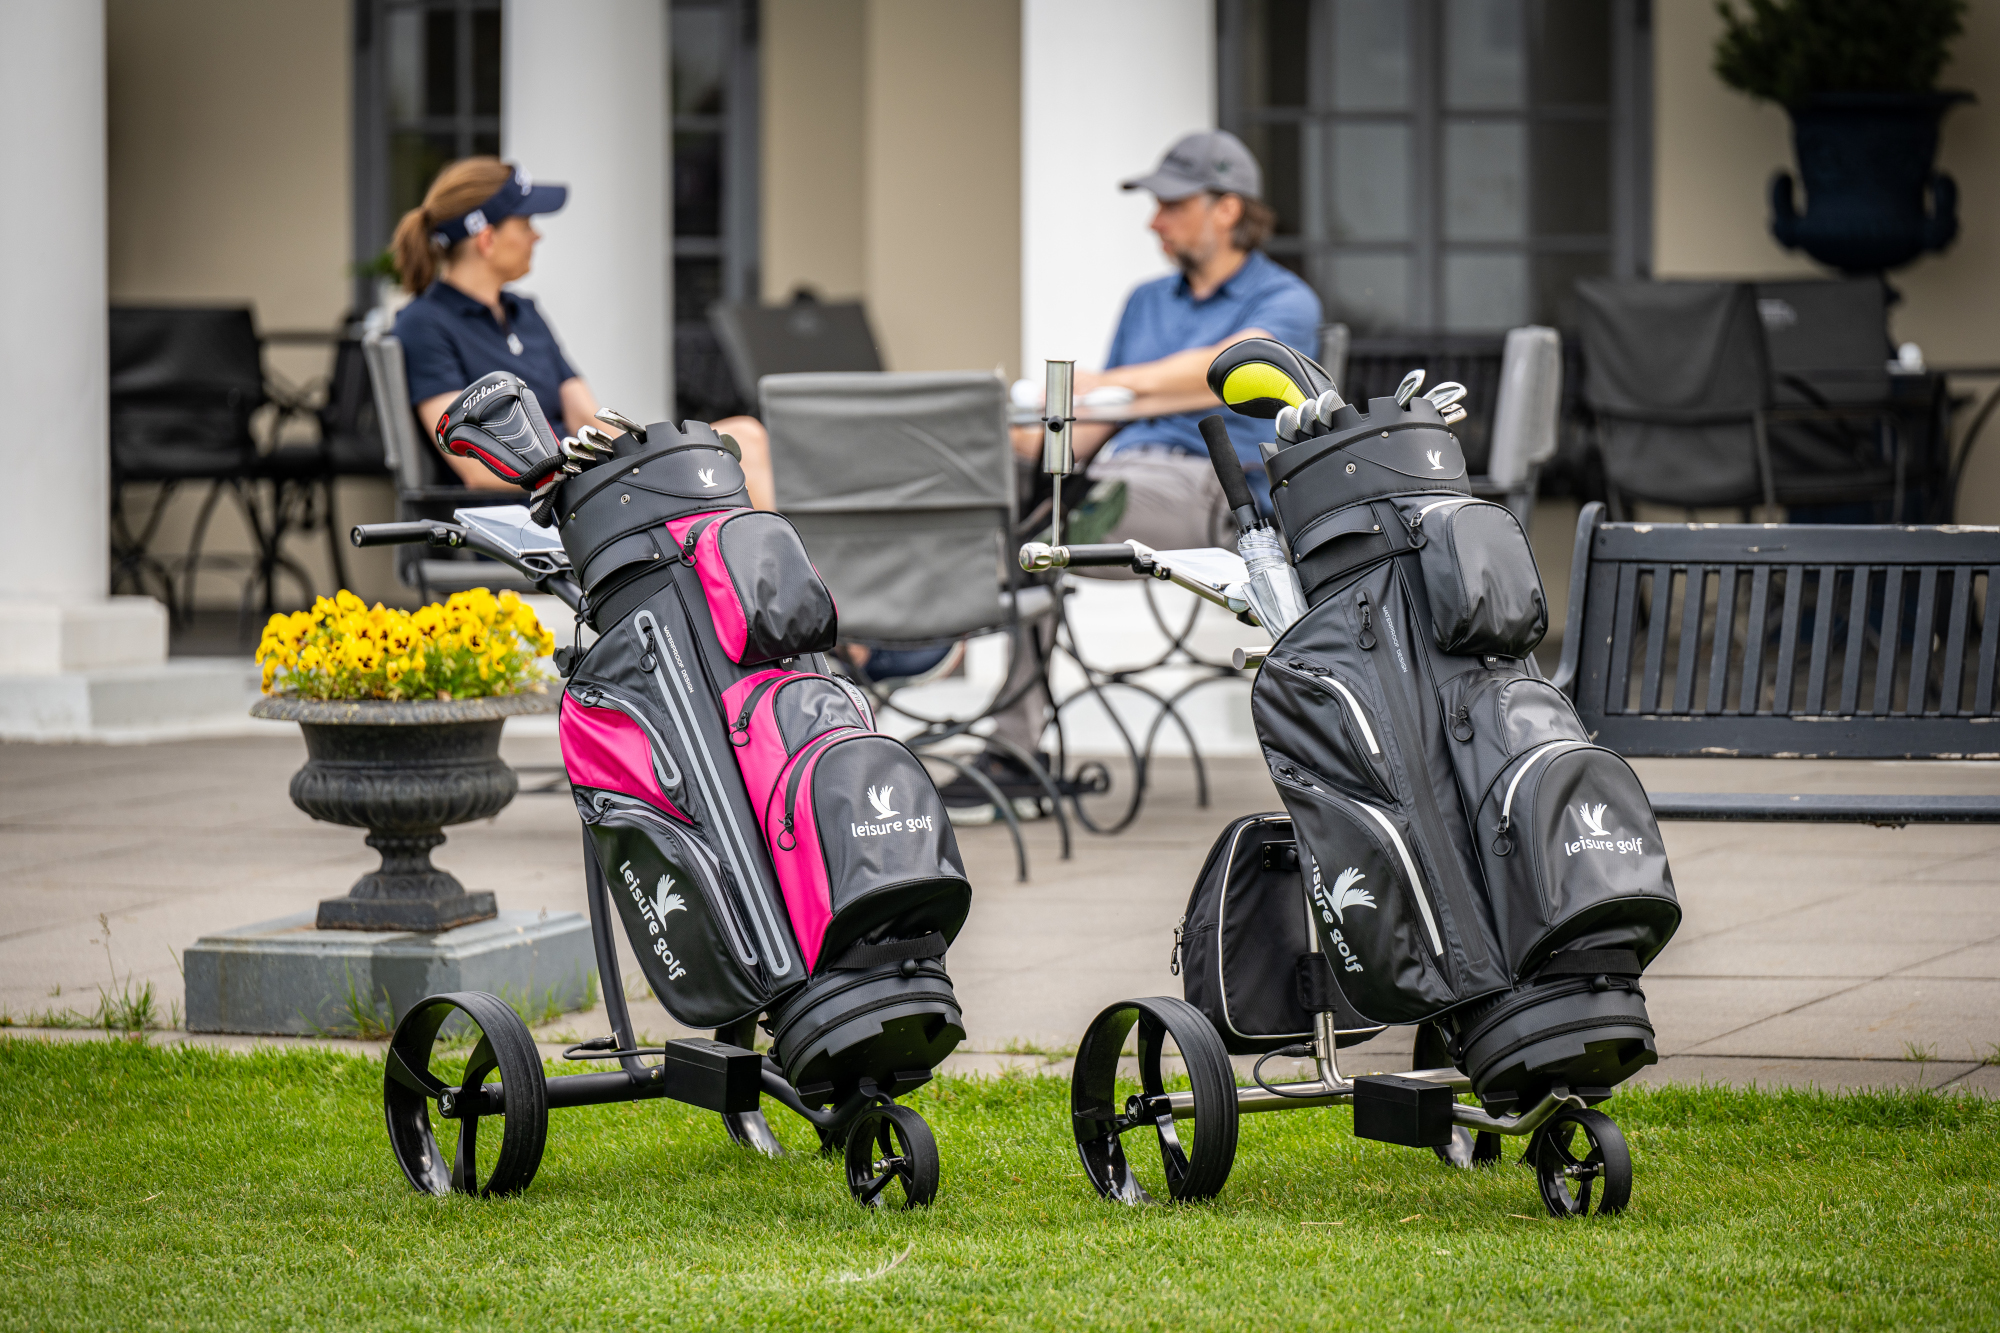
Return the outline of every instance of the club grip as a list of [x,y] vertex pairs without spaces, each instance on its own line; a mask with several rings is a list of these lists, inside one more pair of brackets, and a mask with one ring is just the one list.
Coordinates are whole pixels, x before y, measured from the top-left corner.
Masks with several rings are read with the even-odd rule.
[[1231,442],[1225,421],[1219,414],[1211,414],[1200,421],[1199,428],[1207,446],[1213,467],[1228,504],[1233,511],[1248,508],[1255,512],[1254,501],[1240,461]]

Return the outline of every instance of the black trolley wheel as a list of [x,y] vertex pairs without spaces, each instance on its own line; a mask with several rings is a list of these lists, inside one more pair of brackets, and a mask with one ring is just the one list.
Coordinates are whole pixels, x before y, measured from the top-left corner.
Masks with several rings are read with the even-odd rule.
[[865,1207],[886,1207],[892,1203],[890,1185],[900,1183],[904,1208],[926,1207],[936,1197],[940,1176],[940,1160],[934,1136],[924,1118],[912,1108],[885,1102],[867,1109],[855,1118],[847,1138],[844,1155],[847,1185],[856,1202]]
[[[1488,1131],[1475,1132],[1462,1125],[1453,1125],[1450,1144],[1434,1146],[1432,1150],[1444,1165],[1465,1169],[1493,1164],[1501,1160],[1504,1153],[1501,1135]],[[1443,1034],[1436,1023],[1424,1023],[1418,1027],[1413,1052],[1413,1067],[1419,1069],[1441,1068],[1455,1066]]]
[[1544,1204],[1556,1218],[1583,1217],[1594,1211],[1601,1215],[1621,1213],[1629,1203],[1632,1184],[1632,1170],[1629,1152],[1621,1131],[1609,1117],[1595,1110],[1564,1108],[1537,1130],[1530,1141],[1526,1160],[1535,1168]]
[[[1072,1080],[1072,1118],[1078,1149],[1086,1174],[1102,1197],[1134,1205],[1154,1202],[1134,1172],[1124,1150],[1123,1134],[1143,1126],[1156,1133],[1169,1195],[1175,1201],[1192,1202],[1215,1197],[1227,1182],[1237,1147],[1239,1116],[1233,1067],[1216,1031],[1200,1012],[1179,998],[1155,997],[1114,1003],[1092,1021],[1078,1049]],[[1166,1039],[1177,1045],[1191,1082],[1195,1115],[1176,1121],[1167,1103],[1161,1066]],[[1119,1103],[1116,1088],[1120,1051],[1136,1024],[1141,1091]]]
[[[451,1193],[502,1195],[524,1190],[536,1173],[545,1147],[548,1111],[547,1090],[541,1057],[525,1024],[511,1006],[493,995],[475,991],[431,996],[419,1002],[399,1021],[385,1057],[384,1108],[391,1149],[413,1187],[439,1197]],[[432,1071],[440,1029],[456,1014],[462,1014],[477,1033],[463,1075],[450,1084]],[[480,1121],[496,1117],[501,1121],[500,1144],[481,1180],[479,1162]],[[433,1119],[458,1121],[452,1158],[447,1162],[433,1129]],[[488,1083],[486,1078],[497,1070],[500,1082]]]

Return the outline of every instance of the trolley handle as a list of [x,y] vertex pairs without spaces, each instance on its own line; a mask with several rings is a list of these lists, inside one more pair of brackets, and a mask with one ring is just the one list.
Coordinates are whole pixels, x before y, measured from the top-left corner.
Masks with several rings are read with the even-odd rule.
[[466,530],[458,524],[432,520],[355,525],[349,535],[354,546],[363,547],[425,543],[435,546],[457,547],[466,543]]

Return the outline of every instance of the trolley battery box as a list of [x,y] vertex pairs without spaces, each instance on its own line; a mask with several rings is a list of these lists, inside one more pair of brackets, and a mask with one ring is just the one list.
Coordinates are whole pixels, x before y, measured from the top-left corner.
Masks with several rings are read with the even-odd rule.
[[664,1045],[664,1067],[668,1097],[709,1110],[729,1114],[759,1110],[763,1059],[757,1052],[703,1038],[673,1040]]
[[1353,1080],[1354,1136],[1413,1147],[1433,1147],[1451,1144],[1453,1091],[1444,1085],[1393,1075],[1370,1075]]

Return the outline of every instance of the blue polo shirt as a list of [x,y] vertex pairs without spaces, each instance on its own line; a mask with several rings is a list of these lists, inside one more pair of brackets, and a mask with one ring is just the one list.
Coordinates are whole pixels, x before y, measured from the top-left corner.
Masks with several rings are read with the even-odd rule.
[[[1251,252],[1239,270],[1205,299],[1196,300],[1184,275],[1162,277],[1134,288],[1121,316],[1106,361],[1106,369],[1152,361],[1195,347],[1211,345],[1245,328],[1261,328],[1281,342],[1310,357],[1317,357],[1317,331],[1322,318],[1322,304],[1309,284],[1259,251]],[[1197,423],[1217,408],[1135,421],[1124,426],[1105,447],[1114,452],[1138,446],[1150,446],[1207,456]],[[1272,423],[1221,409],[1233,442],[1263,503],[1265,483],[1258,441],[1272,438]]]
[[[520,376],[536,396],[550,425],[563,434],[560,384],[577,375],[567,361],[553,333],[531,299],[504,289],[501,295],[504,323],[483,303],[439,279],[401,310],[393,330],[402,345],[412,405],[443,393],[458,393],[485,374],[504,369]],[[422,422],[427,430],[436,423]]]

